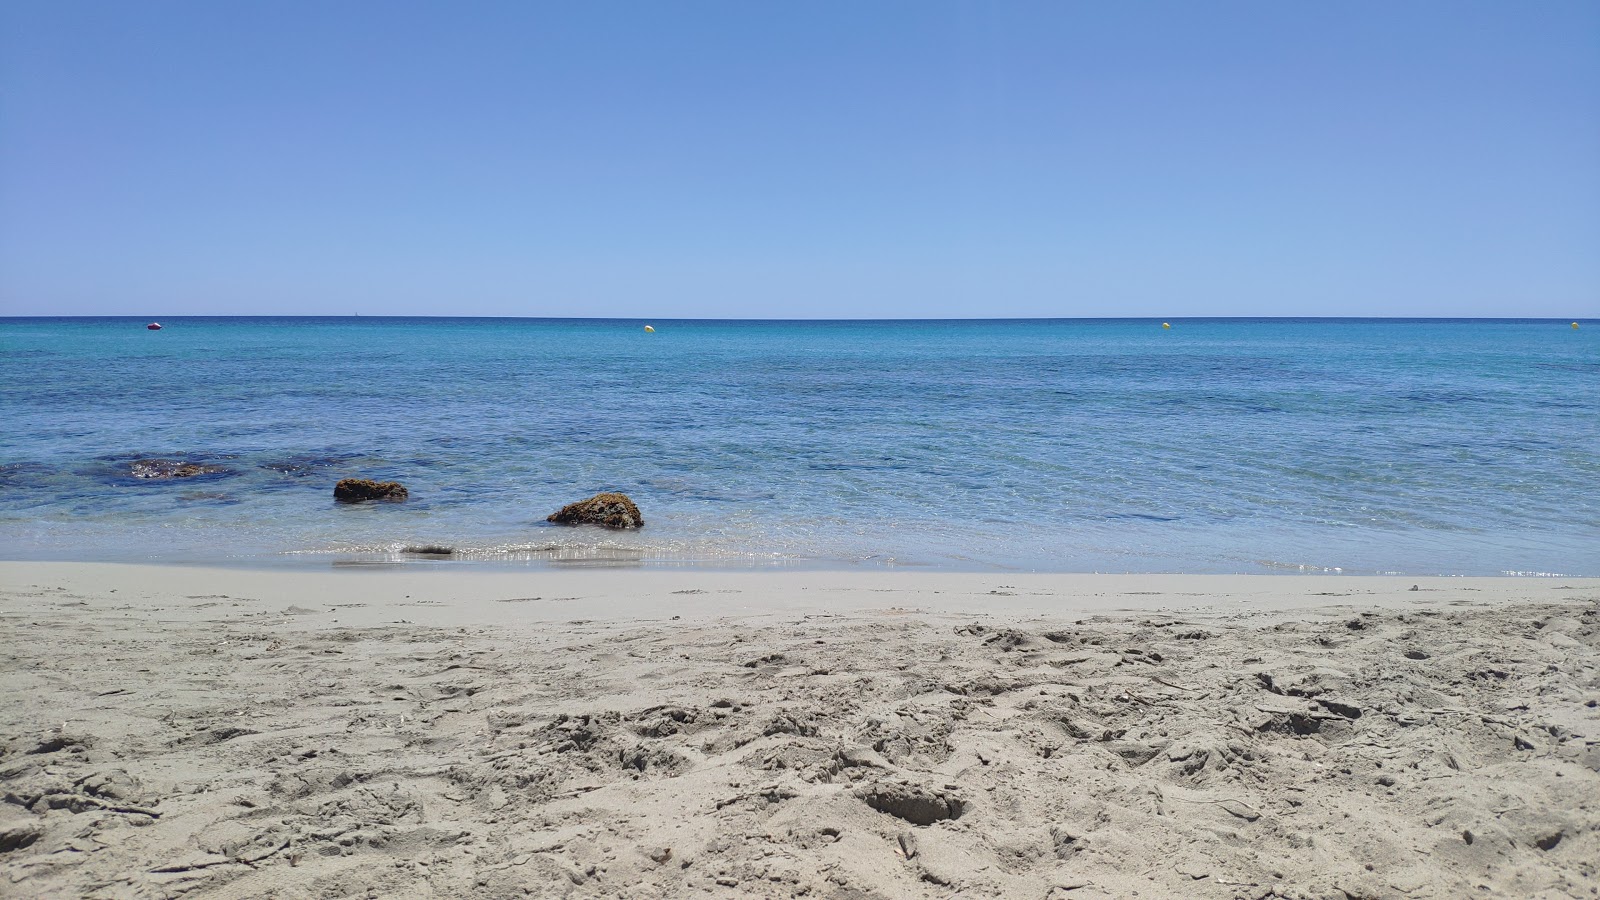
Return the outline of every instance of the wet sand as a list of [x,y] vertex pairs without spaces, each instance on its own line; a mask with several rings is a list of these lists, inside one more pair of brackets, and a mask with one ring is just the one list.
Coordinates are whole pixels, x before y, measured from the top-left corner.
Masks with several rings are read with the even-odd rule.
[[14,896],[949,897],[1411,897],[1600,896],[1600,582],[1592,579],[1401,579],[1341,577],[1016,575],[915,572],[495,571],[449,564],[307,572],[0,562],[0,666],[7,698],[0,721],[0,896]]

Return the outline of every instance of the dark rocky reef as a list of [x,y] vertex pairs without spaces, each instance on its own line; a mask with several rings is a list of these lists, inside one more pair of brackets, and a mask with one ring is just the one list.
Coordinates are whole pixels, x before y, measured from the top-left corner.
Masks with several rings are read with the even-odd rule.
[[642,527],[644,521],[638,508],[630,498],[623,494],[607,492],[566,506],[546,518],[548,522],[571,525],[580,524],[592,524],[613,529],[625,529]]
[[37,463],[23,462],[15,463],[0,464],[0,486],[19,485],[32,478],[51,474],[52,470],[47,466]]
[[359,502],[373,500],[405,500],[408,496],[408,490],[398,482],[378,482],[367,479],[345,479],[338,482],[334,489],[334,500],[341,502]]
[[221,466],[166,459],[142,459],[133,461],[130,465],[130,473],[133,477],[143,479],[163,479],[184,478],[219,473],[226,470]]

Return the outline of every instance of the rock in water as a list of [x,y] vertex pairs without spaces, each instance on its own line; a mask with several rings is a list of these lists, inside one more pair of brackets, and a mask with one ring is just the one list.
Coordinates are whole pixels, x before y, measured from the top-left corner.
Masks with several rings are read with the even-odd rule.
[[639,528],[645,523],[638,508],[630,498],[620,493],[600,493],[588,499],[567,505],[546,519],[550,522],[560,524],[593,524],[614,529]]
[[134,478],[149,479],[185,478],[225,471],[222,467],[175,460],[157,459],[134,460],[130,465],[130,473]]
[[405,500],[408,496],[408,490],[398,482],[378,482],[367,479],[345,479],[338,482],[334,490],[335,501],[346,502],[358,502],[372,500]]

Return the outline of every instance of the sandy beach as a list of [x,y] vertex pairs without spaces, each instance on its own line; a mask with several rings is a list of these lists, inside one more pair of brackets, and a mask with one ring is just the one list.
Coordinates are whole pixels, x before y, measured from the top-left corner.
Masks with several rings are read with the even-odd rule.
[[0,900],[512,900],[680,900],[1600,900],[1600,489],[1600,0],[1529,3],[573,3],[33,3],[0,16]]
[[1597,896],[1600,887],[1600,582],[1593,579],[1405,578],[615,570],[493,570],[455,565],[262,570],[0,562],[0,657],[7,697],[0,723],[0,896],[386,897],[400,896],[944,898]]

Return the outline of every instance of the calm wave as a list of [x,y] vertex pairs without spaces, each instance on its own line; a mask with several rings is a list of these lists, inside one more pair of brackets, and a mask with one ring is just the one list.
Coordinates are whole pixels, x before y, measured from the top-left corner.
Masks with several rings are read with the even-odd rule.
[[[568,320],[309,318],[182,318],[150,333],[135,319],[0,319],[0,393],[7,422],[0,450],[0,553],[13,558],[204,561],[399,558],[407,545],[446,545],[462,559],[703,564],[849,564],[1118,571],[1600,574],[1600,325],[1545,321],[1245,320],[1098,320],[887,322],[651,321]],[[636,534],[546,526],[546,513],[599,490],[624,490],[640,503],[649,524]],[[330,498],[335,480],[356,475],[403,481],[412,491],[407,503],[339,507]],[[169,481],[132,478],[130,464],[151,457],[219,466],[213,473]]]

